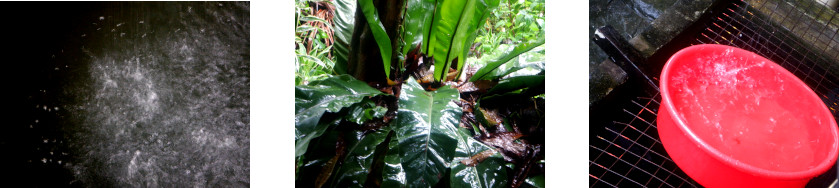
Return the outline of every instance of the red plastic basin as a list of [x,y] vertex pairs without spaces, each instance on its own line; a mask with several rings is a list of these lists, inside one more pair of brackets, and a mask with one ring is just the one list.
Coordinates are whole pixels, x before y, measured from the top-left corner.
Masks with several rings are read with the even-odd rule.
[[749,51],[725,45],[703,44],[682,49],[670,58],[663,69],[660,82],[662,100],[657,119],[660,138],[667,152],[684,172],[705,187],[802,187],[812,178],[825,172],[836,162],[839,145],[839,134],[835,120],[821,99],[806,85],[786,69],[763,57]]

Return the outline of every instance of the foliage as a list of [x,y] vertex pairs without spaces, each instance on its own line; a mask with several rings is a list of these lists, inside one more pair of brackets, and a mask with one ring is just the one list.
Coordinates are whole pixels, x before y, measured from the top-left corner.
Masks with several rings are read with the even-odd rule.
[[296,86],[295,91],[295,126],[296,156],[299,156],[306,152],[309,141],[313,138],[320,136],[326,128],[328,126],[333,123],[321,120],[325,112],[338,112],[342,109],[360,102],[366,97],[374,96],[382,93],[381,92],[366,85],[366,83],[357,80],[347,75],[343,75],[312,82],[307,85]]
[[356,0],[333,0],[333,4],[335,4],[334,14],[333,18],[334,44],[332,49],[335,63],[333,69],[335,74],[347,74],[347,66],[350,50],[350,43],[354,28],[355,22]]
[[453,102],[459,98],[458,91],[447,86],[432,92],[427,92],[415,81],[411,77],[402,87],[402,91],[399,100],[399,110],[396,125],[396,130],[403,165],[406,170],[406,176],[409,184],[421,187],[428,187],[437,183],[447,168],[455,153],[455,147],[458,143],[456,131],[461,115],[461,108]]
[[[373,0],[334,0],[317,2],[333,6],[333,15],[329,20],[310,15],[312,3],[298,0],[296,44],[297,82],[295,97],[295,180],[297,187],[512,187],[525,186],[544,187],[544,175],[531,167],[543,157],[544,117],[544,1],[513,0],[406,0],[397,35],[389,35],[378,15],[384,12]],[[364,39],[375,43],[380,48],[363,50],[380,53],[385,68],[384,72],[390,82],[391,59],[398,62],[397,82],[385,84],[360,81],[346,74],[348,59],[358,36],[360,29],[371,33]],[[460,75],[475,75],[467,82],[462,81],[457,85],[427,87],[416,81],[416,77],[401,77],[405,62],[424,55],[433,61],[433,68],[423,74],[432,75],[437,82],[443,81],[453,68]],[[477,91],[463,91],[460,85],[482,83]],[[325,23],[334,34],[327,35],[327,29],[314,27],[309,23]],[[465,63],[474,68],[467,74],[460,74]],[[479,49],[470,49],[475,42],[485,43]],[[403,56],[410,51],[421,54],[414,57]],[[541,135],[542,142],[525,135]],[[306,38],[313,32],[318,33],[314,38]],[[481,121],[474,120],[477,115]]]
[[544,0],[503,0],[498,7],[489,17],[486,21],[485,27],[478,32],[478,36],[474,42],[481,43],[480,47],[476,50],[478,54],[485,54],[494,51],[495,47],[504,44],[515,44],[521,41],[530,41],[535,38],[543,36],[545,20],[545,5]]
[[295,64],[296,68],[295,73],[295,85],[299,85],[307,83],[311,81],[326,78],[328,74],[332,74],[332,69],[335,64],[329,56],[331,51],[333,40],[333,32],[331,24],[332,16],[330,9],[331,5],[326,1],[315,3],[316,6],[312,7],[307,1],[297,1],[295,8],[295,55],[296,53]]
[[425,52],[428,56],[433,58],[435,62],[434,79],[439,82],[444,80],[449,69],[456,58],[462,63],[458,63],[456,70],[459,73],[463,66],[463,62],[470,46],[475,38],[476,32],[481,26],[491,10],[498,6],[499,0],[450,0],[448,1],[438,1],[432,21],[430,34],[427,40],[428,46]]
[[533,49],[538,46],[543,45],[545,41],[544,36],[541,36],[536,39],[528,42],[518,44],[515,48],[501,48],[490,56],[485,58],[481,59],[482,63],[480,64],[485,64],[485,66],[477,71],[470,79],[470,81],[476,81],[484,79],[493,80],[497,79],[519,69],[508,69],[503,72],[499,72],[495,71],[502,65],[505,64],[514,58],[524,53]]
[[381,55],[382,60],[384,65],[384,70],[386,78],[390,83],[390,73],[392,50],[390,37],[388,36],[382,23],[379,19],[379,15],[377,12],[376,8],[371,0],[359,0],[359,5],[367,21],[368,25],[373,34],[375,40],[378,45]]
[[464,128],[459,128],[458,132],[459,136],[459,141],[455,158],[452,162],[451,183],[451,187],[479,187],[483,188],[496,187],[506,187],[508,182],[506,170],[504,165],[505,163],[503,157],[497,153],[493,154],[483,161],[473,167],[471,167],[461,162],[467,160],[471,157],[487,151],[494,153],[494,149],[472,138],[470,131]]

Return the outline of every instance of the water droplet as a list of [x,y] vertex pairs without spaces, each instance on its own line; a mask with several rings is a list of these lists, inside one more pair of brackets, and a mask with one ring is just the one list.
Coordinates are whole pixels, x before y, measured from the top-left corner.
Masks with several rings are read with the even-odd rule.
[[104,16],[100,16],[99,19],[100,20],[104,20],[106,18]]

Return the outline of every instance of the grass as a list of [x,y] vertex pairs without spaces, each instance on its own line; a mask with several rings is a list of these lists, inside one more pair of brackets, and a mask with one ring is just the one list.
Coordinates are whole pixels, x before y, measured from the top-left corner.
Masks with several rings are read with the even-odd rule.
[[332,14],[330,10],[332,4],[328,1],[323,1],[310,3],[307,1],[296,1],[295,14],[296,18],[295,27],[295,52],[296,56],[295,61],[295,85],[304,85],[312,81],[322,79],[333,73],[334,62],[331,56],[332,40],[331,18]]

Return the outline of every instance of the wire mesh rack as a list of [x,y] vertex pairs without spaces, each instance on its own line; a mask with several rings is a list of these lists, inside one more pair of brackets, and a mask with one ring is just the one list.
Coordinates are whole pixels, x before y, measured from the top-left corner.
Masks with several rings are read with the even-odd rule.
[[[791,72],[813,89],[827,105],[835,117],[839,117],[839,95],[837,95],[837,76],[829,70],[837,70],[836,60],[839,55],[837,32],[839,27],[831,22],[838,15],[826,7],[813,3],[803,5],[792,2],[766,1],[759,2],[760,4],[752,5],[744,1],[735,1],[716,16],[695,39],[691,44],[707,44],[711,43],[729,45],[752,51],[777,63]],[[796,4],[807,10],[819,10],[815,15],[822,15],[824,11],[829,11],[831,15],[827,24],[811,21],[805,21],[807,16],[814,16],[800,11],[784,10],[784,7],[794,8]],[[755,13],[760,9],[770,9],[768,16],[756,16]],[[792,37],[795,31],[806,32],[804,39]]]
[[[781,65],[802,80],[816,92],[829,108],[835,117],[839,117],[839,79],[833,72],[839,71],[837,64],[839,57],[839,20],[835,11],[811,1],[756,1],[734,0],[716,4],[708,21],[697,23],[700,29],[686,37],[673,39],[680,42],[688,41],[682,46],[701,44],[722,44],[742,48],[759,54]],[[661,98],[656,87],[647,87],[642,91],[612,92],[616,95],[626,95],[608,105],[611,113],[591,119],[605,119],[590,128],[589,149],[589,176],[590,187],[702,187],[685,174],[669,157],[660,142],[655,121]],[[832,169],[811,181],[808,187],[825,187],[836,179],[836,164]],[[646,65],[663,65],[663,61]],[[644,74],[654,79],[658,75]],[[626,88],[639,88],[636,86],[627,86]]]

